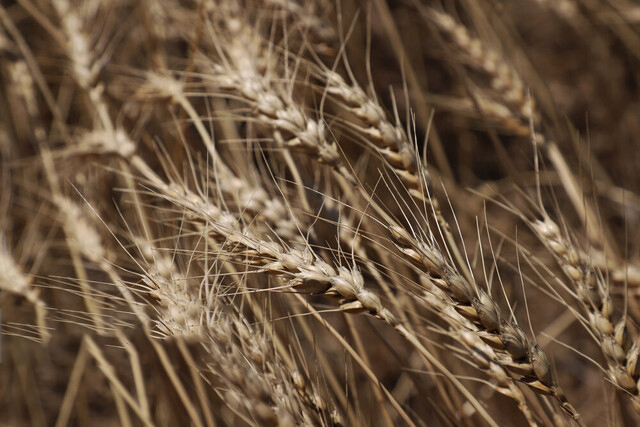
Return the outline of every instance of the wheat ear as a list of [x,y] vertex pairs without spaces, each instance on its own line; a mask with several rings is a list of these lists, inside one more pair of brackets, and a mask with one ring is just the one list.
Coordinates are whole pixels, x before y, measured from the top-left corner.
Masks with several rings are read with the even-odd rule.
[[439,288],[447,294],[455,309],[473,322],[474,327],[470,332],[475,332],[501,356],[497,360],[507,370],[521,376],[521,380],[537,393],[550,395],[560,402],[561,408],[577,422],[581,423],[580,416],[569,402],[557,382],[548,358],[537,345],[532,344],[517,323],[502,316],[498,305],[491,295],[466,279],[447,263],[444,257],[436,248],[418,240],[401,227],[391,227],[390,231],[399,250],[427,274],[421,278],[428,283]]
[[631,400],[636,411],[640,412],[640,392],[638,388],[638,383],[640,376],[640,345],[637,341],[632,344],[629,334],[626,315],[617,322],[613,319],[614,309],[610,289],[601,272],[592,266],[588,258],[571,243],[562,233],[559,227],[546,213],[542,220],[536,220],[530,223],[539,239],[554,256],[558,264],[569,279],[576,294],[581,307],[586,316],[586,325],[595,337],[606,359],[609,375],[613,383],[626,391]]

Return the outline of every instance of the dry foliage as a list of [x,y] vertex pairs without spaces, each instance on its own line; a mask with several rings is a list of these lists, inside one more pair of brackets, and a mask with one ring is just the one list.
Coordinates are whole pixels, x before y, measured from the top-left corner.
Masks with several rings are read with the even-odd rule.
[[0,413],[1,425],[443,425],[638,425],[640,421],[640,149],[640,8],[627,0],[500,1],[356,0],[14,0],[0,4],[0,307],[2,311]]

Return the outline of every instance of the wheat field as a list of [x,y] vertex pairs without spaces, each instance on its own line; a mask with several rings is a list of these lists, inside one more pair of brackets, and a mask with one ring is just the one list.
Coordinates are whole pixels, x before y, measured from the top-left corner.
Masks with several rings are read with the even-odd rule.
[[639,426],[640,422],[640,6],[629,0],[3,0],[0,4],[0,426],[152,426],[522,426]]

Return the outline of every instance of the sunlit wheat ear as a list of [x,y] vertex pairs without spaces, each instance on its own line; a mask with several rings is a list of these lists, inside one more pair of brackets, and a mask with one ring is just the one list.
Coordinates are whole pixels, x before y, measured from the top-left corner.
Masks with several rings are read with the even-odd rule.
[[[438,288],[431,285],[422,296],[432,309],[436,310],[450,327],[442,333],[450,336],[463,347],[464,357],[470,358],[468,362],[486,373],[494,382],[496,391],[515,400],[520,410],[526,418],[530,425],[536,425],[532,411],[524,395],[514,380],[513,376],[503,362],[504,358],[491,346],[486,343],[478,333],[478,326],[474,325],[472,320],[456,309],[455,304],[447,294]],[[546,376],[550,375],[548,361],[544,367],[541,363],[541,369],[548,370],[541,375]]]
[[624,314],[618,321],[614,320],[614,307],[609,285],[600,271],[591,265],[587,256],[572,244],[570,240],[561,233],[559,226],[546,214],[543,220],[536,220],[530,224],[540,240],[554,256],[557,262],[571,283],[571,289],[576,293],[583,312],[587,317],[586,323],[598,342],[606,359],[609,373],[612,382],[627,392],[636,410],[640,412],[640,398],[637,384],[640,373],[638,342],[632,342],[628,329],[628,320]]
[[519,326],[512,318],[503,316],[492,296],[475,283],[471,283],[446,262],[446,258],[434,247],[421,242],[401,228],[395,227],[390,230],[399,249],[424,271],[423,282],[430,287],[437,287],[449,297],[443,301],[450,303],[459,313],[472,321],[461,326],[472,326],[471,332],[476,332],[481,339],[491,346],[500,356],[497,360],[506,370],[512,372],[538,393],[551,395],[559,401],[563,410],[577,421],[581,417],[568,401],[553,375],[548,359],[536,345],[532,344]]
[[330,166],[349,181],[355,182],[353,176],[343,164],[339,150],[322,120],[311,117],[293,97],[290,79],[294,80],[296,76],[284,74],[285,62],[290,60],[280,53],[272,51],[266,41],[254,31],[252,26],[238,17],[217,28],[213,40],[220,55],[219,59],[202,58],[200,67],[203,74],[199,76],[206,88],[219,96],[236,96],[256,110],[253,119],[264,125],[273,132],[272,137],[281,146],[296,151],[301,151],[315,157],[322,163]]
[[394,315],[383,307],[378,297],[373,293],[365,288],[362,276],[357,270],[339,266],[338,270],[327,263],[319,259],[308,249],[301,250],[293,249],[288,249],[275,242],[262,241],[251,235],[247,231],[238,232],[236,228],[229,225],[229,221],[223,219],[228,217],[227,213],[220,211],[209,212],[203,217],[211,228],[211,232],[223,239],[225,249],[229,254],[239,256],[243,259],[247,259],[250,264],[259,267],[261,271],[282,276],[287,279],[288,284],[291,288],[304,293],[312,293],[335,297],[341,300],[341,309],[347,311],[366,311],[392,325],[397,323]]
[[[419,157],[415,137],[410,131],[403,129],[395,112],[395,121],[389,117],[374,94],[367,93],[358,84],[351,73],[347,63],[346,67],[350,75],[351,83],[347,83],[338,73],[323,66],[316,70],[323,85],[323,93],[337,103],[339,111],[347,111],[358,119],[360,123],[345,123],[337,119],[338,124],[346,127],[347,131],[355,135],[358,140],[363,140],[362,145],[380,156],[388,169],[385,173],[399,181],[399,185],[385,183],[392,193],[409,194],[410,202],[400,201],[404,196],[395,198],[399,208],[410,212],[407,219],[411,222],[416,221],[420,223],[426,222],[428,218],[434,218],[438,225],[438,234],[442,234],[447,243],[448,249],[459,268],[466,272],[467,264],[459,250],[457,242],[434,194],[430,177],[427,167]],[[387,212],[383,213],[376,209],[390,226],[395,226],[397,222],[390,219]]]
[[309,249],[300,250],[288,249],[277,243],[261,240],[246,229],[241,231],[238,218],[230,213],[208,203],[201,197],[187,190],[165,185],[165,194],[161,195],[189,213],[189,217],[195,220],[204,221],[213,237],[221,238],[226,252],[232,255],[237,255],[251,264],[260,267],[262,271],[286,276],[290,275],[290,286],[305,292],[323,293],[334,295],[345,300],[344,310],[367,310],[394,325],[396,320],[389,311],[383,308],[376,296],[365,289],[361,275],[355,271],[352,275],[348,269],[340,266],[339,273],[327,263],[318,259]]

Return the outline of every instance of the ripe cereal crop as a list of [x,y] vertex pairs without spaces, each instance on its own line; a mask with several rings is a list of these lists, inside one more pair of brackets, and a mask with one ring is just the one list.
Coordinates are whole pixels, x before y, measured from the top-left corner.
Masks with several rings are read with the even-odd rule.
[[0,3],[0,425],[250,426],[587,426],[640,424],[640,55],[640,7],[626,0],[452,0],[16,0]]

